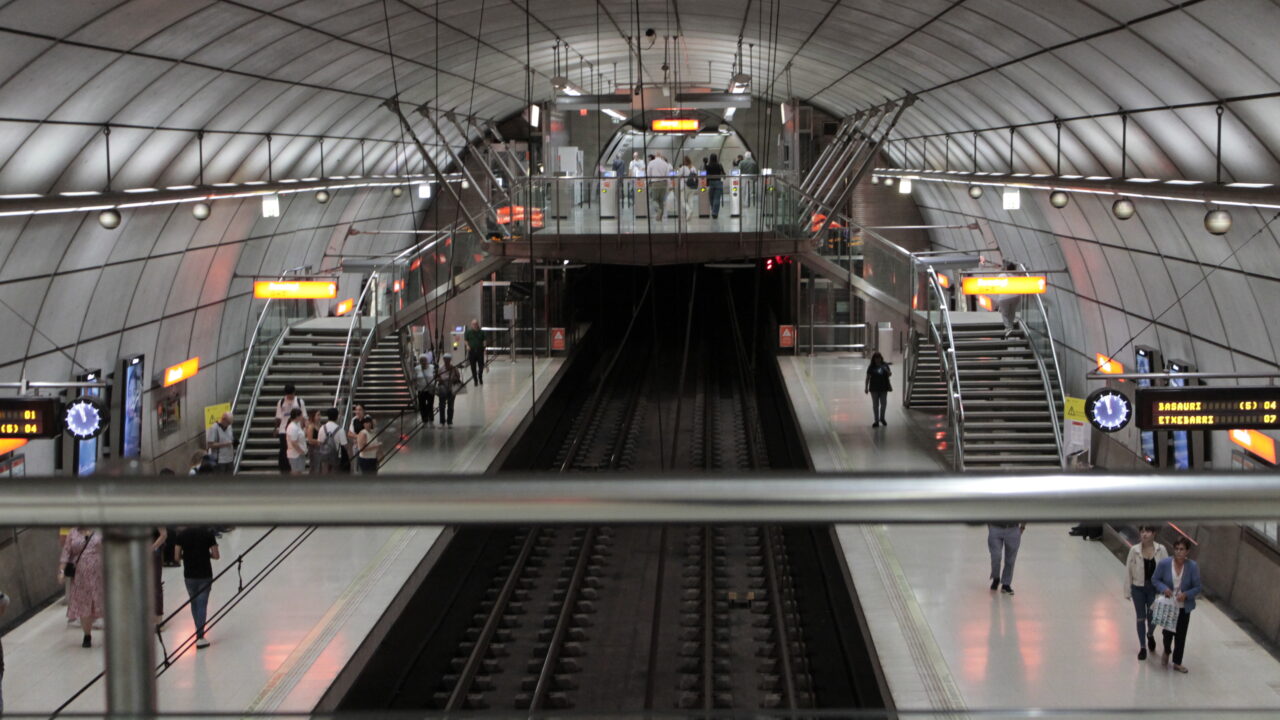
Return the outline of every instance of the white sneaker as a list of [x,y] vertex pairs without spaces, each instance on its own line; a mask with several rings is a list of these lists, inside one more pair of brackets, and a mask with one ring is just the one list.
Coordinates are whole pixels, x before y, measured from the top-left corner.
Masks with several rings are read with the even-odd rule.
[[196,648],[201,649],[206,648],[210,646],[210,642],[205,638],[198,638],[195,644]]

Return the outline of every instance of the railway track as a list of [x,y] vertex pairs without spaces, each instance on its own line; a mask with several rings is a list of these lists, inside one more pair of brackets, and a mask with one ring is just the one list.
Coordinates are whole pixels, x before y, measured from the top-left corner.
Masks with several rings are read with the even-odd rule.
[[[798,531],[772,526],[598,526],[490,528],[460,586],[482,588],[470,593],[460,590],[442,627],[461,627],[420,643],[387,707],[463,711],[575,711],[580,712],[796,710],[831,706],[815,686],[815,666],[837,680],[850,670],[846,653],[820,641],[821,656],[813,650],[814,630],[807,627],[810,606],[829,604],[824,578],[798,577],[797,563],[809,574],[831,572],[810,562],[794,563],[790,549]],[[729,284],[705,283],[703,297],[690,299],[691,336],[701,339],[674,353],[670,347],[646,347],[635,320],[648,310],[641,303],[622,342],[605,358],[586,401],[578,404],[544,470],[598,475],[602,482],[625,482],[625,470],[645,468],[707,472],[762,471],[772,467],[756,397],[757,374],[740,331]],[[827,609],[817,633],[830,633],[830,616],[852,612]]]

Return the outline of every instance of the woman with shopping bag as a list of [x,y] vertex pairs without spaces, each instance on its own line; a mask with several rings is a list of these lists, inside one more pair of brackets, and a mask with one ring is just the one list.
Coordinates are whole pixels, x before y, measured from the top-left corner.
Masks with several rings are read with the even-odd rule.
[[1187,673],[1188,669],[1182,665],[1190,614],[1195,609],[1196,599],[1203,589],[1197,563],[1189,558],[1191,542],[1187,537],[1179,537],[1173,545],[1173,557],[1164,559],[1158,563],[1152,578],[1153,583],[1162,596],[1153,603],[1153,615],[1156,623],[1163,626],[1163,646],[1162,665],[1168,665],[1172,645],[1173,669],[1181,673]]
[[[1155,625],[1152,619],[1152,606],[1158,594],[1152,580],[1157,564],[1169,556],[1163,545],[1154,541],[1157,529],[1154,525],[1139,525],[1140,542],[1131,546],[1127,559],[1124,586],[1124,597],[1133,601],[1136,617],[1139,646],[1138,660],[1146,660],[1149,650],[1154,652],[1156,647],[1154,635]],[[1176,611],[1173,617],[1176,625]]]

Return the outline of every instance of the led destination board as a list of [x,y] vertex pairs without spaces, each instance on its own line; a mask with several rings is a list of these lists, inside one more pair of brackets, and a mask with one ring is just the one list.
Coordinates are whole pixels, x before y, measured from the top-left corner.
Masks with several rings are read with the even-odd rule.
[[0,402],[0,438],[22,438],[26,439],[51,438],[59,436],[63,430],[60,417],[61,403],[55,398],[2,398]]
[[1280,387],[1267,386],[1253,387],[1200,387],[1136,388],[1136,417],[1138,428],[1145,430],[1280,429]]

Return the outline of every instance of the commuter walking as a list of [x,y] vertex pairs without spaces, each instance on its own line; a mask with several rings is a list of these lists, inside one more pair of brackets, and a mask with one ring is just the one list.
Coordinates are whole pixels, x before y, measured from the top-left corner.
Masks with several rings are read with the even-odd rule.
[[881,353],[875,351],[871,358],[864,383],[864,392],[871,395],[873,406],[873,427],[888,425],[885,419],[888,393],[892,390],[890,379],[892,374],[889,364],[885,362]]
[[[1005,328],[1004,338],[1010,338],[1016,330],[1017,317],[1022,303],[1022,295],[1018,294],[1005,295],[996,302]],[[1008,261],[1005,266],[1005,272],[1001,273],[1000,277],[1009,277],[1011,273],[1016,272],[1017,268],[1016,262]]]
[[649,162],[647,168],[649,199],[658,221],[664,220],[669,184],[668,179],[672,172],[672,166],[660,155],[655,155]]
[[1187,674],[1188,670],[1183,664],[1184,654],[1191,612],[1195,609],[1196,599],[1203,589],[1197,563],[1189,558],[1191,542],[1185,537],[1179,537],[1173,544],[1173,557],[1161,560],[1157,565],[1152,577],[1152,582],[1160,593],[1173,601],[1177,609],[1175,628],[1164,627],[1163,632],[1163,643],[1162,666],[1168,666],[1172,647],[1173,670]]
[[287,474],[292,470],[288,460],[286,435],[290,422],[291,411],[297,409],[305,413],[305,403],[296,396],[296,387],[292,384],[286,384],[284,388],[284,395],[277,403],[275,415],[277,427],[277,434],[279,442],[279,452],[278,463],[281,473]]
[[628,165],[627,175],[632,179],[627,181],[628,185],[627,192],[623,195],[628,204],[633,206],[636,200],[637,190],[641,181],[639,179],[644,177],[646,173],[646,163],[639,152],[633,152],[632,159]]
[[435,402],[435,394],[434,381],[435,371],[429,353],[424,353],[419,356],[419,365],[415,368],[414,375],[417,392],[417,402],[422,423],[427,426],[431,426],[434,420]]
[[[2,641],[0,641],[0,715],[2,715],[4,710],[3,697],[4,658]],[[10,598],[4,593],[0,591],[0,618],[6,614],[10,604]]]
[[218,422],[209,426],[206,432],[206,447],[218,473],[225,474],[231,474],[234,466],[234,435],[231,428],[233,418],[231,412],[224,412]]
[[79,621],[83,632],[82,647],[92,648],[92,629],[94,621],[104,616],[105,602],[102,545],[102,537],[97,528],[72,527],[60,556],[57,582],[61,583],[64,577],[71,580],[68,591],[68,603],[67,618]]
[[697,216],[698,206],[698,196],[699,174],[690,157],[686,155],[678,172],[683,220],[686,228],[690,227]]
[[200,649],[207,648],[210,644],[206,637],[206,625],[208,602],[214,575],[212,567],[212,560],[220,559],[220,553],[215,534],[212,529],[204,527],[185,527],[178,531],[176,543],[179,557],[183,565],[184,582],[190,601],[190,608],[194,622],[196,638],[196,647]]
[[707,179],[706,184],[709,197],[711,219],[718,219],[723,193],[723,178],[725,171],[718,159],[716,154],[711,154],[707,166]]
[[363,430],[358,434],[356,443],[357,451],[358,466],[361,474],[374,475],[378,474],[378,453],[382,445],[381,441],[376,440],[375,421],[371,416],[365,416]]
[[337,472],[341,466],[341,458],[346,453],[347,445],[347,438],[338,421],[338,410],[330,407],[326,412],[326,421],[321,426],[317,435],[320,445],[319,459],[320,465],[320,472],[325,474]]
[[1146,660],[1149,650],[1154,652],[1156,645],[1154,635],[1155,627],[1152,621],[1152,606],[1157,594],[1153,579],[1154,572],[1159,562],[1167,558],[1168,554],[1163,545],[1154,541],[1157,529],[1154,525],[1140,525],[1139,530],[1140,542],[1131,546],[1127,556],[1124,589],[1124,596],[1132,601],[1134,606],[1139,644],[1138,660]]
[[483,385],[483,376],[485,361],[485,344],[484,335],[478,320],[473,319],[464,334],[464,339],[467,349],[467,361],[472,374],[472,379],[477,386]]
[[1016,559],[1022,535],[1026,527],[1025,523],[1003,522],[990,522],[988,526],[988,547],[991,561],[990,586],[991,591],[999,589],[1010,596],[1015,594],[1011,584]]
[[442,426],[449,427],[453,426],[454,406],[457,390],[462,384],[460,371],[452,362],[452,355],[447,353],[442,356],[443,365],[436,377],[437,389],[440,401],[440,416]]
[[287,444],[286,455],[290,468],[290,474],[300,475],[305,472],[308,453],[307,437],[303,424],[303,414],[301,409],[295,407],[290,413],[289,420],[286,430],[286,440]]
[[742,182],[742,194],[744,206],[750,206],[754,203],[757,179],[753,176],[759,175],[760,169],[751,152],[747,151],[744,155],[743,160],[738,169],[741,176],[748,176]]

